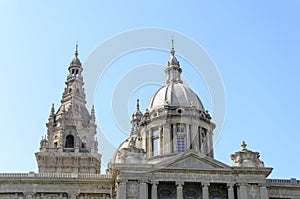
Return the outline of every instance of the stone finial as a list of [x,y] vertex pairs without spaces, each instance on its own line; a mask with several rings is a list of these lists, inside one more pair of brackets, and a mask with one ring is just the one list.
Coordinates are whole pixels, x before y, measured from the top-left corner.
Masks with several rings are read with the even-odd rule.
[[54,103],[53,102],[51,109],[51,115],[54,115],[55,113]]
[[242,141],[242,144],[241,144],[243,152],[245,150],[248,150],[246,149],[247,145],[245,141]]
[[174,57],[175,53],[174,43],[174,39],[172,37],[171,44],[171,52],[170,50],[171,55],[173,55]]
[[92,105],[91,114],[91,120],[94,121],[96,120],[95,112],[94,105]]
[[259,158],[260,156],[258,152],[254,152],[250,150],[246,149],[247,145],[245,141],[243,141],[241,147],[242,145],[242,150],[237,152],[236,152],[230,156],[233,161],[234,161],[233,166],[240,167],[264,167],[264,163]]
[[74,54],[76,58],[77,58],[79,54],[78,51],[78,40],[76,43],[76,49]]
[[138,111],[140,110],[139,99],[137,99],[136,108],[137,112]]

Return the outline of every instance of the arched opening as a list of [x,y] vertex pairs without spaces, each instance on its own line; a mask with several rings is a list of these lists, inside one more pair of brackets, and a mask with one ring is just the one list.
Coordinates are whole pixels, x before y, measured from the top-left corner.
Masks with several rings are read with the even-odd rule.
[[74,148],[74,136],[72,135],[68,135],[66,138],[65,144],[65,148]]

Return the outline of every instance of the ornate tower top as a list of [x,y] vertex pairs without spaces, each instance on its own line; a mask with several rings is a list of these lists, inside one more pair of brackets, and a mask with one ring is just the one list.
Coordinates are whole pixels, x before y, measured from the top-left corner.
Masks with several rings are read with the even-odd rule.
[[140,123],[143,115],[141,111],[140,112],[139,103],[139,99],[137,99],[136,107],[136,111],[132,114],[132,117],[131,122],[132,126],[130,135],[133,136],[131,135],[136,135],[138,134],[139,126]]
[[44,173],[62,173],[100,173],[100,168],[101,156],[98,152],[98,143],[95,137],[96,133],[95,115],[95,111],[93,106],[90,114],[86,107],[86,95],[83,87],[84,83],[82,75],[83,68],[78,56],[78,44],[76,44],[75,55],[68,68],[69,73],[67,77],[66,84],[62,97],[61,104],[57,112],[55,112],[54,105],[52,105],[48,122],[46,125],[47,127],[47,139],[46,137],[41,140],[40,147],[40,151],[36,153],[36,157],[38,164],[39,172]]
[[72,61],[71,61],[69,69],[71,67],[81,67],[81,63],[78,57],[79,53],[78,52],[78,43],[76,43],[76,47],[74,55],[75,55],[75,56]]
[[79,53],[78,52],[78,44],[76,44],[76,48],[74,54],[75,56],[70,63],[70,64],[68,68],[69,72],[69,74],[65,83],[66,87],[63,93],[62,99],[61,101],[62,105],[64,105],[66,109],[72,107],[72,104],[77,104],[83,106],[86,104],[86,97],[85,92],[83,87],[84,85],[82,73],[83,72],[83,68],[81,63],[78,57]]
[[165,72],[167,77],[166,84],[171,83],[182,83],[180,76],[182,72],[182,68],[181,70],[179,62],[175,56],[174,40],[172,38],[171,48],[171,52],[170,50],[171,56],[168,61],[167,68],[166,67]]

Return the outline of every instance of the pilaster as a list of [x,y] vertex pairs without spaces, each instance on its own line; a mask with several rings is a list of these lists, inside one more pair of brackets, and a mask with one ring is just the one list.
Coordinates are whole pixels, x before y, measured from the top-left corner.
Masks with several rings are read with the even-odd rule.
[[183,199],[183,184],[185,183],[181,182],[176,182],[176,191],[177,199]]
[[202,198],[205,199],[209,199],[209,183],[207,182],[203,182],[202,185]]
[[246,192],[248,192],[247,187],[248,185],[243,183],[241,184],[239,184],[238,187],[238,198],[245,199],[249,198],[248,197],[248,193]]
[[261,199],[269,199],[268,191],[266,186],[267,185],[263,184],[259,186]]
[[126,199],[126,182],[119,182],[118,185],[117,195],[117,199]]
[[147,199],[148,197],[148,187],[146,182],[140,182],[139,185],[139,199]]
[[154,181],[152,183],[151,194],[151,198],[153,199],[157,199],[157,190],[158,182]]
[[173,149],[174,151],[172,152],[177,152],[177,139],[176,126],[173,126],[173,133],[172,131],[173,135]]
[[233,188],[234,184],[230,183],[228,183],[227,186],[228,195],[228,199],[234,199],[234,189]]
[[171,139],[170,133],[171,127],[170,129],[170,124],[164,124],[163,127],[163,153],[166,154],[170,153],[171,151],[171,142],[170,138]]

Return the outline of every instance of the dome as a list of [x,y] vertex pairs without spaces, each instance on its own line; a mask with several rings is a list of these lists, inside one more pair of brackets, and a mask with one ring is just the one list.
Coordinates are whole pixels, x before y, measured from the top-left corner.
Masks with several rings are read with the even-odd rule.
[[81,63],[78,57],[74,57],[70,64],[70,65],[74,65],[81,66]]
[[166,106],[166,105],[176,107],[194,107],[200,111],[205,111],[203,106],[199,98],[191,89],[184,85],[182,81],[180,76],[182,72],[182,70],[178,61],[175,56],[174,41],[172,40],[171,56],[168,62],[167,66],[165,70],[166,76],[167,77],[166,84],[160,88],[157,92],[155,92],[150,101],[148,106],[148,110],[150,111]]
[[132,135],[131,137],[127,139],[119,146],[110,162],[113,163],[126,163],[124,162],[131,163],[140,163],[145,161],[145,153],[143,149],[141,147],[141,143],[139,137],[135,135]]
[[75,66],[81,66],[81,63],[78,57],[79,53],[78,52],[78,44],[76,44],[76,49],[74,54],[75,56],[71,62],[70,65],[70,67]]
[[156,92],[154,94],[151,99],[149,103],[148,108],[149,111],[165,106],[165,105],[183,107],[189,107],[194,106],[197,110],[204,111],[204,108],[202,103],[197,95],[189,88],[183,84],[179,82],[170,82],[162,87]]

